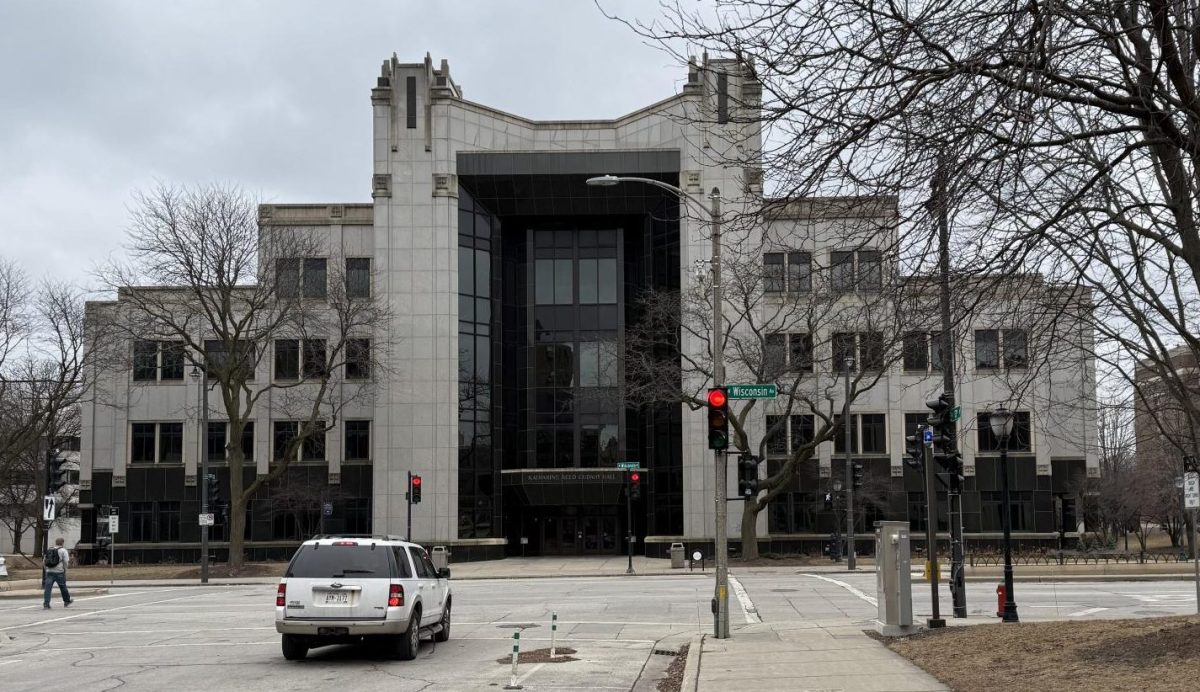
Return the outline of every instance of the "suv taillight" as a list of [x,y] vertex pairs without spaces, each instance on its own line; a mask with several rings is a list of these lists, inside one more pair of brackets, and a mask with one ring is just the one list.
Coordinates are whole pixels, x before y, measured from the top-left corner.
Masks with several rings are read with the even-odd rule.
[[398,584],[391,584],[389,590],[388,607],[399,607],[404,605],[404,594],[402,585]]
[[277,588],[276,607],[284,607],[286,604],[286,583],[281,582]]

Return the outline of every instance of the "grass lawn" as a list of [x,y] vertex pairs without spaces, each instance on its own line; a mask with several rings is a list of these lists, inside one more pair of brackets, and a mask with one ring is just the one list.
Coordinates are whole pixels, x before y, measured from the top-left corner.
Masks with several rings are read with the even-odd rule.
[[925,632],[909,637],[883,639],[889,648],[907,658],[955,690],[1052,690],[1059,692],[1114,690],[1194,691],[1200,688],[1200,616],[1123,620],[1102,620],[961,626]]

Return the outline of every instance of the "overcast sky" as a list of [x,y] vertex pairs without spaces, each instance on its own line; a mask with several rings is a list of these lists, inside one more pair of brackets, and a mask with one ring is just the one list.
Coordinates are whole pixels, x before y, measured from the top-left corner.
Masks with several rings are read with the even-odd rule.
[[[50,274],[88,283],[92,266],[121,250],[132,193],[159,181],[181,183],[236,182],[270,202],[370,202],[370,92],[382,62],[394,52],[404,62],[420,62],[429,51],[436,66],[444,57],[468,99],[534,119],[612,118],[678,92],[687,70],[584,0],[328,2],[268,0],[233,2],[174,0],[47,2],[6,0],[0,8],[0,256],[17,259],[34,278]],[[658,7],[645,0],[601,0],[610,13],[651,17]]]

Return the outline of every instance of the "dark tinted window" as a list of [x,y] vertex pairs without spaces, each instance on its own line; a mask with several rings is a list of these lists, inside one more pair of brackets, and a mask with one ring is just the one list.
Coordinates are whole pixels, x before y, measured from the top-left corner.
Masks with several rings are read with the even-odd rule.
[[389,578],[391,573],[388,548],[366,544],[340,546],[336,545],[312,545],[302,546],[292,560],[285,577],[320,579],[351,577],[367,577],[371,576]]
[[153,341],[140,340],[134,342],[133,380],[138,381],[154,381],[157,376],[158,343]]
[[370,258],[346,258],[346,267],[347,295],[352,298],[370,298]]
[[185,348],[182,342],[172,342],[162,342],[162,352],[161,356],[162,362],[160,379],[165,380],[182,380],[184,375]]
[[406,579],[413,576],[404,548],[398,546],[393,548],[394,555],[398,567],[399,577]]
[[417,576],[423,578],[436,578],[436,572],[430,569],[430,567],[423,558],[423,552],[409,546],[408,550],[412,557],[415,568],[417,572]]
[[323,258],[304,259],[303,288],[304,298],[325,298],[327,294],[327,261]]
[[275,379],[297,379],[299,375],[299,341],[295,339],[276,339],[275,344]]
[[183,436],[183,423],[162,423],[159,427],[159,462],[174,463],[182,462]]

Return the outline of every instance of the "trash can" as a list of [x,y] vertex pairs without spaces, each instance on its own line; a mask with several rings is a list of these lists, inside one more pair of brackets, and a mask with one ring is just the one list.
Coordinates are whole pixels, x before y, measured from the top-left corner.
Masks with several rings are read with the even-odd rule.
[[681,569],[684,567],[685,557],[685,549],[682,543],[677,542],[671,544],[669,550],[672,569]]
[[449,550],[444,546],[434,546],[431,553],[431,560],[435,568],[440,569],[448,566],[448,562]]
[[0,555],[0,579],[8,579],[9,576],[6,565],[6,561],[4,557]]

